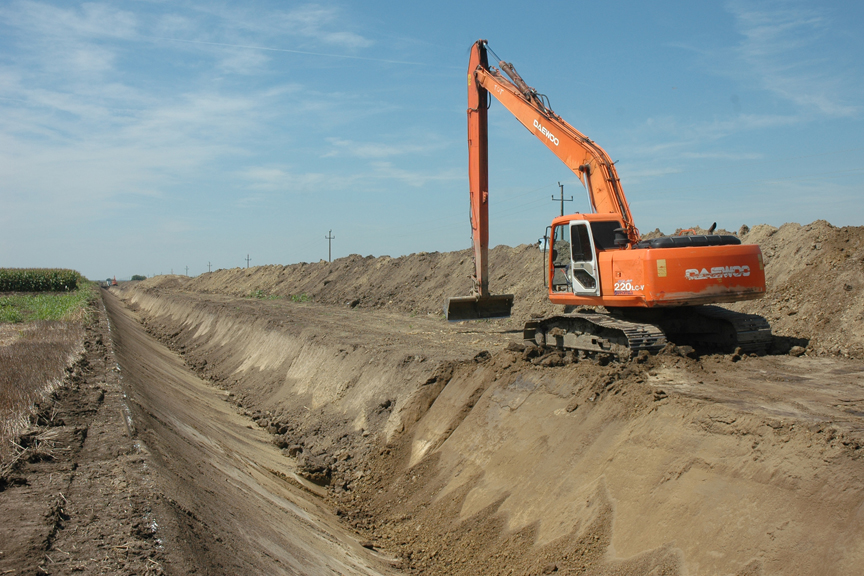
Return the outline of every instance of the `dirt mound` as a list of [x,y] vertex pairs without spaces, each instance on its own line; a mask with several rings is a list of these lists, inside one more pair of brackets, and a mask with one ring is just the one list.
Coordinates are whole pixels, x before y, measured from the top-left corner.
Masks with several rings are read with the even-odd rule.
[[[864,227],[836,228],[823,220],[807,225],[785,224],[778,229],[767,225],[757,225],[752,230],[744,226],[736,233],[720,229],[714,233],[739,235],[744,243],[758,243],[763,249],[768,287],[765,299],[730,306],[736,310],[763,315],[768,319],[775,334],[807,345],[809,353],[864,358]],[[388,310],[413,315],[430,315],[442,317],[445,298],[466,295],[470,292],[473,263],[471,250],[447,253],[418,253],[396,258],[353,255],[333,261],[219,270],[190,279],[183,276],[162,276],[142,282],[139,287],[155,290],[178,289],[196,292],[315,302],[324,304]],[[532,315],[560,312],[560,307],[548,303],[542,277],[542,251],[535,245],[521,245],[516,247],[498,246],[490,251],[490,287],[495,294],[516,294],[512,318],[490,322],[505,329],[519,329]],[[694,227],[692,233],[708,233],[705,229]],[[658,229],[645,237],[663,234]]]
[[[718,235],[733,235],[740,236],[749,231],[749,227],[743,226],[737,233],[720,228],[716,228],[713,230],[703,228],[697,225],[690,228],[677,228],[674,233],[668,235],[675,236],[688,235],[707,235],[711,234]],[[658,228],[653,231],[642,234],[642,239],[651,239],[666,236],[668,236]]]
[[759,244],[763,252],[768,290],[764,299],[733,305],[733,309],[763,315],[771,323],[773,334],[809,340],[809,349],[816,353],[864,359],[864,227],[836,227],[822,220],[806,225],[788,223],[778,228],[766,225],[757,225],[742,237],[742,242]]
[[[447,253],[423,252],[395,258],[352,255],[331,262],[301,263],[285,266],[277,265],[220,270],[185,281],[185,277],[160,277],[140,283],[142,288],[164,288],[262,298],[285,298],[297,301],[312,301],[324,304],[388,310],[413,315],[434,315],[443,317],[443,308],[447,297],[469,295],[474,267],[471,250]],[[549,313],[555,308],[547,302],[543,286],[542,265],[542,251],[534,243],[513,248],[501,245],[490,251],[490,286],[494,294],[518,294],[513,312],[513,318],[502,322],[521,326],[532,313]]]
[[160,288],[163,289],[183,289],[189,282],[191,278],[181,275],[159,275],[144,280],[137,283],[138,287],[146,289]]

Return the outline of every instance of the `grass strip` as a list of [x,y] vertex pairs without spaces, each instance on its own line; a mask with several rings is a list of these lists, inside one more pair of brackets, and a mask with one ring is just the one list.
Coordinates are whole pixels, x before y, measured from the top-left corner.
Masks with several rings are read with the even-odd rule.
[[95,284],[82,282],[76,290],[71,292],[17,293],[8,294],[0,296],[0,323],[17,323],[48,320],[83,322],[88,322],[90,313],[89,303],[95,296]]

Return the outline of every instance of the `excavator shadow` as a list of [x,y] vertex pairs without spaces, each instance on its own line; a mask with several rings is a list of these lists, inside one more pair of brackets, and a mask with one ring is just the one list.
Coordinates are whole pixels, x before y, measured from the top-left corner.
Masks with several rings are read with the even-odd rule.
[[803,338],[772,335],[772,344],[770,349],[770,353],[777,354],[788,354],[795,346],[805,349],[807,348],[810,342],[810,338]]

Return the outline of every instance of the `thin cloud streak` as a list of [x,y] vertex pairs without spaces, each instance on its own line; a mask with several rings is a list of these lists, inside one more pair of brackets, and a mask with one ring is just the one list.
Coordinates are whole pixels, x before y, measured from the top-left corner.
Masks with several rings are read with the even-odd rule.
[[387,63],[440,68],[461,69],[460,67],[443,66],[438,64],[377,58],[371,57],[349,55],[280,48],[253,45],[233,44],[228,43],[193,40],[166,37],[148,36],[141,36],[141,38],[155,40],[160,40],[183,43],[236,48],[245,49],[298,54],[315,56],[357,60]]
[[833,69],[833,63],[819,51],[818,41],[829,31],[829,19],[816,9],[776,4],[770,2],[754,4],[735,1],[728,4],[727,9],[735,19],[737,30],[744,37],[736,51],[743,63],[764,88],[801,107],[830,117],[848,117],[857,115],[859,108],[844,102],[844,95],[848,93],[843,74]]

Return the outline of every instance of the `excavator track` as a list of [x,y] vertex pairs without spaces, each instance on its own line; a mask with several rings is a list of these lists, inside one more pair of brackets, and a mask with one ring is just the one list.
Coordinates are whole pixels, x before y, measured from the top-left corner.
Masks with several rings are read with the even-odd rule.
[[590,353],[609,353],[625,359],[642,350],[653,352],[660,351],[666,344],[666,337],[659,327],[649,323],[632,322],[603,314],[578,313],[551,317],[526,323],[523,333],[524,338],[537,344],[565,349],[581,350]]
[[621,358],[629,358],[644,349],[654,354],[671,341],[679,345],[688,345],[700,351],[729,353],[739,349],[743,353],[765,354],[772,341],[771,327],[762,316],[736,312],[713,305],[668,310],[616,310],[616,314],[582,313],[554,316],[527,322],[523,331],[523,337],[537,345],[584,351],[590,354],[603,353],[613,354]]
[[[714,347],[724,352],[730,352],[739,347],[743,353],[763,354],[767,352],[772,340],[771,327],[766,319],[757,315],[737,312],[717,306],[700,306],[691,311],[706,321],[714,324],[715,329],[709,333],[712,337],[700,339],[700,334],[692,334],[691,345],[697,348],[709,348]],[[718,341],[716,334],[726,334],[726,341]]]

